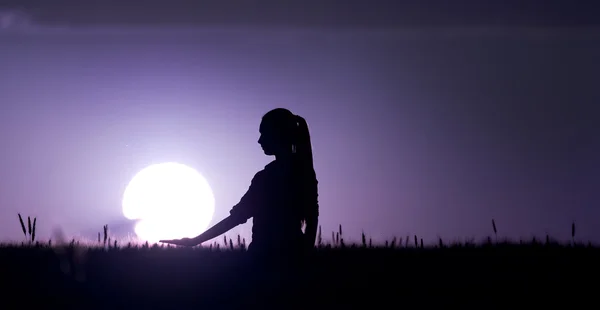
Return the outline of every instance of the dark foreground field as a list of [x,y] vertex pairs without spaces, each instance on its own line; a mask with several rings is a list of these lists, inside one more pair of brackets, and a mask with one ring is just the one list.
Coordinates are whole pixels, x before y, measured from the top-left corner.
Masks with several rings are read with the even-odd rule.
[[247,252],[240,250],[219,250],[176,248],[85,248],[74,246],[55,247],[43,246],[4,246],[0,251],[3,304],[0,309],[18,309],[40,307],[47,309],[119,309],[225,309],[252,306],[262,310],[266,306],[279,309],[337,309],[342,306],[353,308],[381,308],[422,307],[430,305],[458,305],[486,307],[502,304],[512,307],[550,305],[582,306],[587,302],[595,303],[599,277],[600,249],[588,246],[562,246],[554,244],[532,243],[526,245],[510,244],[424,248],[368,248],[364,247],[318,248],[300,263],[260,264],[252,261]]

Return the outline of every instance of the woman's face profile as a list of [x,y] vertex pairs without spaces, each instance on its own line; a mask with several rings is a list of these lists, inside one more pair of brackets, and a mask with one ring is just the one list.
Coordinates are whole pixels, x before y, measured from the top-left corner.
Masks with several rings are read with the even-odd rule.
[[263,121],[260,126],[259,130],[260,136],[258,142],[266,155],[270,156],[275,154],[276,144],[276,140],[273,134],[273,130]]
[[279,114],[277,113],[270,112],[265,115],[261,121],[259,128],[260,136],[258,142],[261,146],[265,154],[269,156],[283,154],[287,152],[291,152],[290,129],[286,122],[291,114],[288,110],[284,115],[283,112],[279,111]]

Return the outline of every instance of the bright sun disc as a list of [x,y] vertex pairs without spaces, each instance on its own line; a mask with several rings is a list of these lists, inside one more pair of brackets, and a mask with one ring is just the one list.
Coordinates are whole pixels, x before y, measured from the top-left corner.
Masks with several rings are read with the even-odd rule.
[[170,239],[188,237],[193,237],[205,231],[212,219],[215,201],[212,191],[208,183],[202,175],[192,168],[178,163],[163,163],[150,166],[137,173],[128,185],[124,193],[122,204],[124,216],[129,219],[138,221],[135,227],[135,232],[138,237],[149,242],[156,242],[162,239]]

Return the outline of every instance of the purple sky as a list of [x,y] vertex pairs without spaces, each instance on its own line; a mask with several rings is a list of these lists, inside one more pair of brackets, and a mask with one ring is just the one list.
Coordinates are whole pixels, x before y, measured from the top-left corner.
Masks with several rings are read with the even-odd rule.
[[[195,167],[208,179],[216,198],[215,221],[223,218],[246,190],[253,175],[271,160],[256,143],[261,115],[274,107],[285,107],[305,117],[311,126],[316,170],[320,182],[321,222],[327,237],[341,223],[348,238],[358,240],[362,229],[376,240],[415,233],[427,240],[487,236],[492,232],[491,219],[495,218],[501,235],[515,238],[549,234],[561,238],[569,238],[571,221],[576,220],[580,238],[600,242],[599,141],[600,101],[600,36],[596,27],[491,29],[482,24],[450,29],[409,27],[315,29],[219,27],[162,30],[108,23],[92,30],[59,22],[63,15],[46,24],[32,19],[22,27],[8,21],[0,32],[0,121],[0,239],[21,239],[17,212],[38,217],[39,238],[48,238],[52,229],[59,226],[69,234],[101,230],[102,225],[122,222],[120,202],[125,186],[137,171],[152,163],[175,161]],[[235,230],[248,235],[251,223]]]

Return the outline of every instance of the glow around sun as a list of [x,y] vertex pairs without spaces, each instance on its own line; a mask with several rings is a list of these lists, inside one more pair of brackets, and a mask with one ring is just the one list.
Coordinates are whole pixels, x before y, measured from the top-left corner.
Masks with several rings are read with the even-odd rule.
[[128,185],[124,193],[122,204],[124,216],[129,219],[138,221],[135,227],[135,233],[140,239],[154,243],[162,239],[168,239],[188,237],[193,237],[205,231],[210,223],[214,212],[214,197],[211,189],[205,178],[198,172],[192,168],[178,163],[163,163],[149,166],[135,175]]

